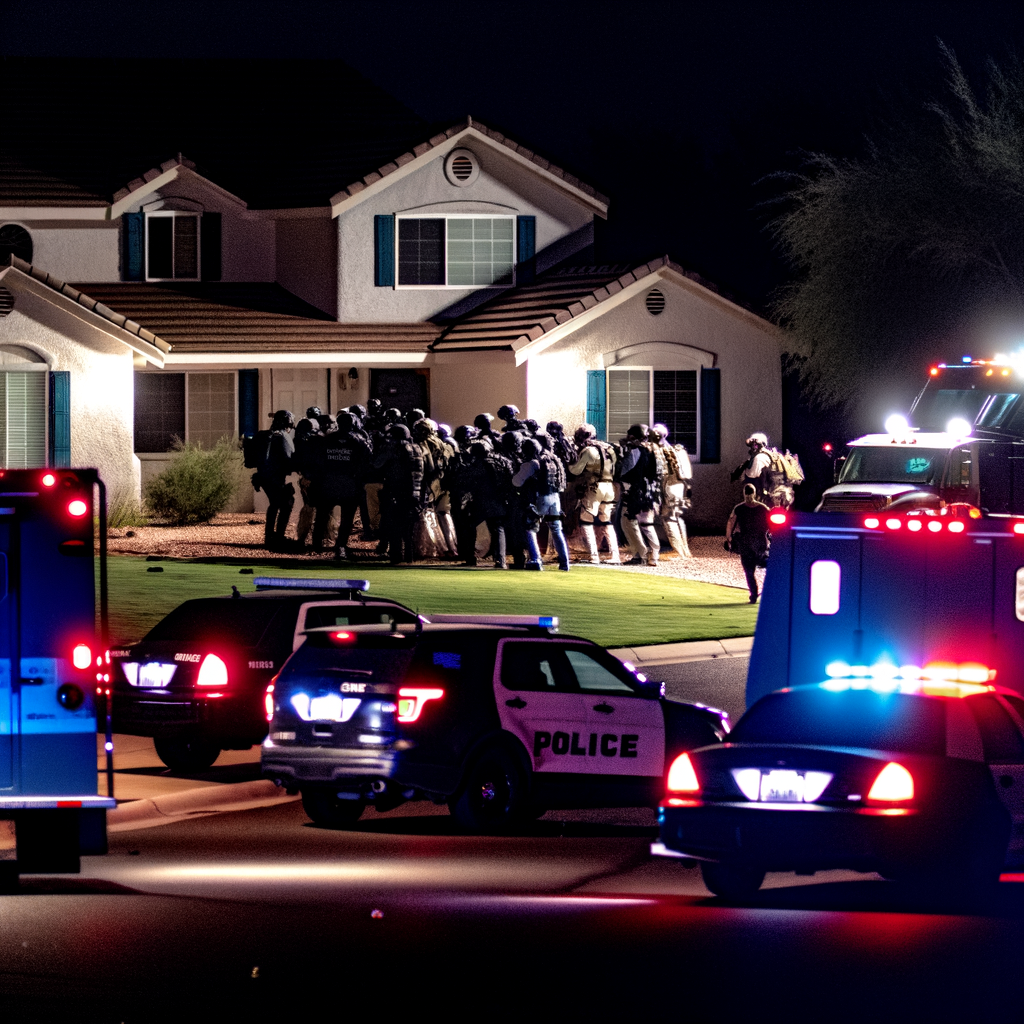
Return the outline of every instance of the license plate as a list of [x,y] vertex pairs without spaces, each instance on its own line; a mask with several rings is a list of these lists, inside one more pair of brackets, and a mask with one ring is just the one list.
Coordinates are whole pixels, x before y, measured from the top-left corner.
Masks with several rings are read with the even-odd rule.
[[169,684],[175,673],[178,665],[155,662],[140,664],[138,675],[138,687],[164,688]]
[[778,802],[797,803],[802,802],[804,789],[804,778],[799,772],[788,770],[772,770],[761,774],[760,798],[761,802]]

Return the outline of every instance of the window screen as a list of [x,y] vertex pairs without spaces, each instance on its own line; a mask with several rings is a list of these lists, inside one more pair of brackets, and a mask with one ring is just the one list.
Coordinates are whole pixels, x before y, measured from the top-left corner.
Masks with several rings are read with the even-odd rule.
[[221,373],[191,373],[187,374],[188,400],[188,412],[187,439],[191,442],[201,443],[205,449],[214,447],[219,439],[226,435],[232,437],[236,436],[237,424],[235,405],[235,374],[231,372]]
[[45,466],[47,450],[46,439],[46,395],[47,373],[38,371],[30,372],[4,371],[0,373],[0,452],[4,468],[24,468]]
[[398,220],[399,285],[445,285],[445,222],[444,218]]
[[135,373],[134,452],[156,453],[170,451],[174,437],[185,439],[185,373]]
[[650,370],[608,370],[607,406],[608,410],[608,440],[613,442],[625,437],[628,427],[636,423],[649,423],[651,404]]
[[447,221],[448,243],[448,285],[487,285],[497,283],[511,283],[513,260],[513,222],[511,218],[452,218]]
[[697,453],[697,371],[664,371],[654,370],[653,375],[653,421],[668,426],[670,443],[681,444],[692,454]]

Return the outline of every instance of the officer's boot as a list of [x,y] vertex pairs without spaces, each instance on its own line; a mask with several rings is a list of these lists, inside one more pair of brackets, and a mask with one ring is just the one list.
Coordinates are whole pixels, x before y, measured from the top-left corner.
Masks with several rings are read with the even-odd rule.
[[600,556],[599,556],[594,524],[590,523],[581,524],[581,529],[590,557],[591,564],[600,564]]
[[628,564],[644,564],[648,555],[648,548],[642,536],[638,525],[635,520],[623,515],[621,525],[632,554]]
[[609,551],[609,555],[607,562],[611,564],[621,564],[617,535],[614,526],[610,524],[604,524],[603,530]]
[[656,529],[653,524],[641,526],[641,529],[648,543],[648,547],[646,559],[649,566],[657,566],[660,552],[660,540],[658,537]]

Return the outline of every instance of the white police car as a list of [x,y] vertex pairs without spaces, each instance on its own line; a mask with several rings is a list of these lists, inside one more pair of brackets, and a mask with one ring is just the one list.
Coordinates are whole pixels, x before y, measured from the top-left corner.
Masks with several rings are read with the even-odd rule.
[[316,823],[340,827],[355,822],[368,802],[383,811],[415,798],[447,803],[463,825],[472,831],[501,831],[552,808],[656,805],[664,789],[666,765],[680,752],[718,741],[729,731],[725,712],[665,699],[661,684],[649,682],[590,640],[552,634],[558,620],[552,617],[433,615],[426,624],[312,630],[268,688],[266,702],[271,727],[262,752],[262,774],[289,789],[301,791],[306,811]]

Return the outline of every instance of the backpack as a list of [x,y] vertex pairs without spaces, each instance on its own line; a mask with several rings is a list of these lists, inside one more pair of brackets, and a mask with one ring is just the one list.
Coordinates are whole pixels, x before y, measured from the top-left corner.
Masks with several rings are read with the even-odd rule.
[[787,449],[784,454],[773,448],[764,449],[770,460],[770,469],[772,473],[778,474],[782,482],[791,486],[797,485],[803,482],[805,477],[798,457]]
[[243,437],[243,459],[244,467],[248,469],[261,469],[266,463],[268,458],[271,435],[271,430],[259,430],[255,435]]
[[543,496],[559,493],[566,488],[566,476],[564,466],[560,459],[548,452],[542,452],[539,457],[540,466],[545,472],[545,479],[540,481],[538,489]]

